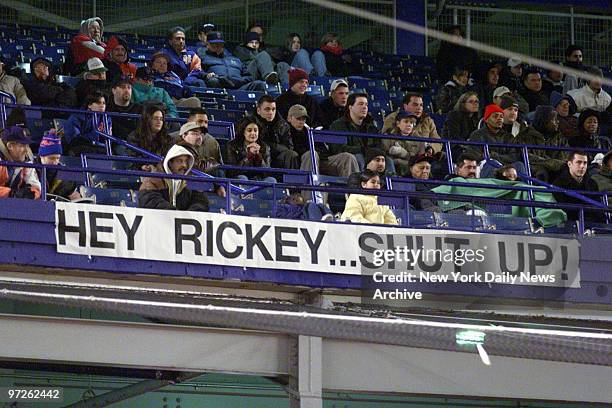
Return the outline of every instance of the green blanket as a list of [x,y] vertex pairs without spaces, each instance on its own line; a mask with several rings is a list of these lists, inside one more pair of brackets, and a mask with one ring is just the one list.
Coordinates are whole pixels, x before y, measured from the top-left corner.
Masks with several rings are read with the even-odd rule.
[[[520,200],[529,201],[528,192],[515,190],[468,187],[441,185],[431,190],[436,193],[466,195],[485,198],[499,198],[511,200]],[[549,227],[561,224],[567,220],[567,216],[564,210],[548,208],[535,208],[536,220],[544,227]],[[525,183],[516,181],[509,181],[493,179],[465,179],[461,177],[456,177],[449,181],[504,186],[527,186]],[[438,201],[438,206],[444,211],[448,211],[471,204],[471,203],[452,201]],[[534,191],[533,195],[534,201],[555,203],[556,201],[551,193]],[[512,215],[529,218],[530,214],[529,208],[518,206],[512,206]],[[483,209],[476,201],[475,207]]]

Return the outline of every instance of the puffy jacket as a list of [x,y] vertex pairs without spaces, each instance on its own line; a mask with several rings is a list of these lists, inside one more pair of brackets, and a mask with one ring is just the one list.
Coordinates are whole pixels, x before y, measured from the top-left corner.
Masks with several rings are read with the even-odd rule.
[[[15,77],[2,72],[0,75],[0,91],[8,93],[12,95],[16,98],[16,103],[24,105],[31,105],[31,102],[27,95],[26,91],[24,87],[21,83],[19,79]],[[4,102],[9,102],[7,98],[1,98],[0,102],[3,102],[1,99],[6,99]]]
[[355,223],[365,223],[398,225],[397,219],[389,207],[385,205],[377,205],[377,196],[356,194],[351,194],[348,199],[341,217],[342,221],[349,221]]
[[183,85],[183,82],[179,76],[175,73],[171,71],[167,71],[167,72],[163,74],[155,72],[154,86],[166,90],[171,97],[176,99],[180,99],[191,96],[191,92],[188,88]]
[[63,138],[67,152],[72,155],[78,155],[85,152],[96,153],[100,152],[104,153],[106,151],[104,141],[95,131],[99,131],[112,134],[112,122],[110,117],[108,117],[109,127],[107,130],[101,116],[96,128],[94,128],[93,120],[91,115],[81,114],[72,114],[68,119],[64,125],[64,133]]
[[234,83],[235,87],[239,87],[252,81],[253,79],[248,73],[246,67],[239,58],[228,54],[224,51],[220,56],[209,51],[206,52],[202,57],[201,63],[202,71],[206,73],[214,73],[219,77],[229,79]]
[[[0,166],[0,198],[6,198],[10,197],[21,198],[31,198],[36,199],[40,198],[41,190],[41,185],[34,168],[10,167]],[[2,140],[0,140],[0,160],[7,161],[15,161],[11,159],[6,146]]]
[[[417,121],[417,123],[413,130],[413,135],[416,136],[432,138],[440,138],[434,120],[430,117],[424,112],[423,112],[421,117]],[[383,128],[381,133],[387,134],[393,130],[395,126],[395,120],[399,111],[395,111],[386,116],[384,120]],[[441,145],[437,145],[439,150],[441,150]]]
[[148,101],[154,101],[159,102],[166,106],[166,113],[168,117],[177,118],[178,114],[176,107],[172,99],[166,90],[153,86],[138,83],[134,83],[132,89],[132,95],[131,102],[136,103],[141,103],[143,104]]

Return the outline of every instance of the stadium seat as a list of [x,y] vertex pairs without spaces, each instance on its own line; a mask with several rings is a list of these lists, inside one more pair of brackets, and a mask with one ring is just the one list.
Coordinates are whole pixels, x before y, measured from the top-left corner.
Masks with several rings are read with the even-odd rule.
[[127,189],[116,189],[96,188],[84,186],[80,186],[80,190],[81,196],[85,198],[92,198],[94,203],[105,205],[112,205],[133,207],[137,207],[137,197],[134,191]]

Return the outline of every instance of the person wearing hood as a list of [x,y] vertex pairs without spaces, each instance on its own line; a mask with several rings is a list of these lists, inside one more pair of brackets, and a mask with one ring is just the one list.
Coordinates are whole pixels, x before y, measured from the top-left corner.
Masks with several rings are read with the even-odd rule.
[[452,110],[458,99],[466,90],[469,79],[469,72],[464,67],[456,66],[453,70],[452,78],[441,87],[436,100],[437,110],[441,113],[445,114]]
[[442,41],[436,57],[436,63],[438,78],[442,81],[447,81],[451,79],[453,72],[453,67],[458,66],[463,66],[470,72],[475,72],[478,66],[478,55],[474,49],[460,45],[457,42],[463,39],[463,34],[460,26],[455,25],[448,28],[446,32],[454,37],[453,42]]
[[76,75],[82,72],[86,62],[94,56],[103,60],[105,51],[106,45],[102,40],[104,26],[102,20],[98,17],[92,17],[81,22],[79,33],[72,40],[70,46],[70,51],[72,55],[72,61],[75,66],[75,70],[71,74]]
[[75,92],[70,86],[65,83],[57,83],[54,75],[52,64],[48,59],[41,57],[35,59],[30,63],[31,75],[30,79],[23,84],[29,99],[33,105],[60,108],[72,108],[76,106],[77,100]]
[[[4,69],[5,68],[5,64],[1,55],[0,56],[0,91],[8,93],[14,96],[17,104],[24,105],[31,105],[31,101],[29,100],[25,89],[21,82],[18,78],[14,76],[8,75]],[[0,98],[0,103],[4,102],[9,103],[9,98]]]
[[75,90],[78,101],[83,101],[87,96],[99,91],[107,96],[109,93],[109,85],[106,80],[107,78],[107,69],[99,58],[93,57],[88,60],[86,66],[86,71],[82,73],[82,78],[76,85]]
[[[565,59],[564,66],[575,69],[579,71],[584,71],[585,67],[583,63],[583,50],[581,46],[573,44],[566,48],[565,53]],[[579,88],[584,84],[582,79],[578,79],[575,75],[568,74],[565,78],[563,86],[563,94],[567,94],[571,90]]]
[[[209,208],[209,204],[205,193],[198,191],[187,189],[187,181],[167,178],[162,179],[153,177],[145,177],[139,190],[138,199],[138,204],[139,208],[159,209],[164,209],[186,211],[197,211],[206,212]],[[178,145],[173,145],[166,154],[164,160],[156,167],[155,172],[176,175],[188,175],[194,164],[194,158],[192,153],[185,147]]]
[[200,57],[193,50],[186,48],[185,37],[185,29],[181,27],[174,27],[169,31],[166,46],[160,51],[168,56],[170,63],[168,67],[170,71],[176,73],[186,85],[200,86],[205,86],[204,83],[198,76],[202,69]]
[[105,66],[108,70],[107,75],[107,79],[112,83],[121,78],[128,78],[130,81],[134,79],[137,68],[135,64],[129,62],[129,47],[126,40],[122,37],[117,35],[110,38],[107,44],[103,61]]
[[598,187],[599,191],[603,191],[610,192],[612,191],[612,150],[606,153],[602,160],[602,166],[600,170],[597,174],[593,175],[592,178],[596,183]]
[[593,148],[609,150],[612,146],[610,139],[606,135],[599,136],[599,126],[601,113],[590,109],[586,109],[579,115],[578,122],[577,134],[568,140],[571,147],[582,148]]
[[559,130],[566,140],[577,134],[577,119],[574,115],[575,111],[575,105],[571,97],[567,96],[555,91],[551,92],[550,103],[558,114],[559,126]]
[[482,75],[481,79],[477,84],[474,89],[477,92],[483,108],[488,105],[494,103],[494,92],[498,86],[500,81],[501,65],[498,63],[492,63],[487,65]]
[[175,104],[173,100],[165,89],[159,88],[154,86],[155,72],[149,67],[141,67],[137,69],[135,80],[132,87],[132,102],[144,104],[144,103],[149,102],[161,103],[165,108],[168,117],[174,118],[178,118],[178,112]]
[[[16,198],[39,199],[41,194],[41,185],[36,172],[34,168],[0,166],[0,198]],[[24,163],[28,161],[28,147],[31,142],[25,128],[14,126],[2,130],[0,142],[0,161],[7,161]]]
[[262,80],[271,85],[276,85],[279,81],[279,75],[274,69],[274,64],[270,55],[267,51],[260,49],[261,39],[258,33],[251,31],[245,32],[245,40],[243,44],[239,45],[234,49],[234,53],[246,66],[251,77],[257,80]]

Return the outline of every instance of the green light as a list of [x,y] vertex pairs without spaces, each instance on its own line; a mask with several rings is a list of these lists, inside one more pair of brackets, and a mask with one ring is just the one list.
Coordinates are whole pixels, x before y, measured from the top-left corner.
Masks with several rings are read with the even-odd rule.
[[483,344],[485,339],[485,333],[480,331],[472,330],[464,330],[456,333],[456,343],[459,345],[464,345],[471,344],[469,345]]

